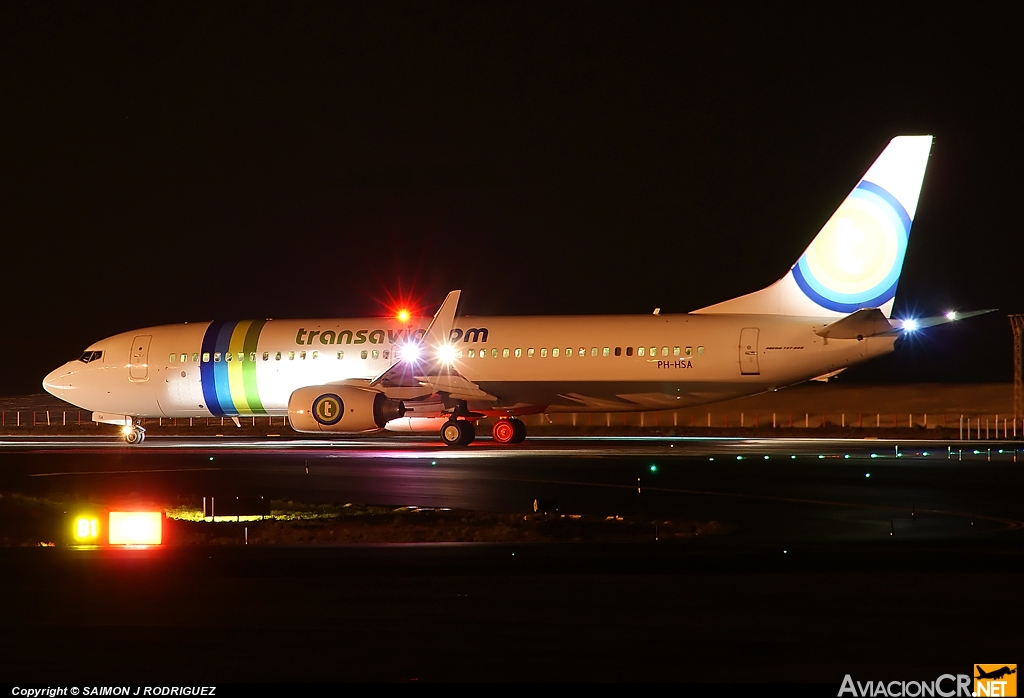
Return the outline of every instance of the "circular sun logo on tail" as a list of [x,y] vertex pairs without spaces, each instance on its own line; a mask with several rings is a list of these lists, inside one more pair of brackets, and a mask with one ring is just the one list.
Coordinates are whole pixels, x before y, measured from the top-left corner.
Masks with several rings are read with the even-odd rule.
[[799,287],[814,302],[827,309],[842,312],[852,312],[861,308],[878,307],[894,297],[907,246],[911,221],[905,209],[888,191],[868,181],[862,181],[837,209],[793,268],[793,275]]

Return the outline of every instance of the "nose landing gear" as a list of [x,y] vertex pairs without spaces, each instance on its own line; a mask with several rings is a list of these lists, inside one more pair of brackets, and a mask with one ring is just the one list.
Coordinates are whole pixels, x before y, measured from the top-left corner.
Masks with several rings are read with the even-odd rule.
[[137,445],[143,443],[145,439],[145,429],[137,424],[124,427],[123,432],[126,443],[130,445]]

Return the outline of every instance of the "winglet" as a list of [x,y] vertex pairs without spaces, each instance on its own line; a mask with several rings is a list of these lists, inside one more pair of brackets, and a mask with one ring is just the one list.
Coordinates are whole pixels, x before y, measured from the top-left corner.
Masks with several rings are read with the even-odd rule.
[[445,298],[425,332],[423,343],[436,346],[446,342],[454,325],[454,320],[461,294],[461,290],[452,290]]

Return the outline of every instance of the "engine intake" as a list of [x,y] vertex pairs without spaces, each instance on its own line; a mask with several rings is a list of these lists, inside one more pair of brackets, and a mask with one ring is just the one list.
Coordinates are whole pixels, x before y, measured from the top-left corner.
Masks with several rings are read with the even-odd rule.
[[288,409],[290,424],[296,431],[308,433],[358,433],[382,429],[388,422],[405,416],[405,407],[401,401],[387,398],[384,394],[374,390],[348,386],[310,386],[295,390],[289,398]]

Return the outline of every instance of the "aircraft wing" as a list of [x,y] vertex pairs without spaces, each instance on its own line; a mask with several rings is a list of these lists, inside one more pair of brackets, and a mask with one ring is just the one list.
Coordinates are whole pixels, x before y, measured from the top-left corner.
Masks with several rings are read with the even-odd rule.
[[396,396],[423,395],[438,393],[445,393],[456,399],[487,401],[497,401],[497,397],[486,393],[438,356],[438,350],[447,344],[454,321],[461,294],[461,290],[453,290],[446,297],[425,332],[423,339],[417,346],[420,356],[415,359],[400,360],[371,381],[369,387],[379,386],[389,395],[393,392]]

